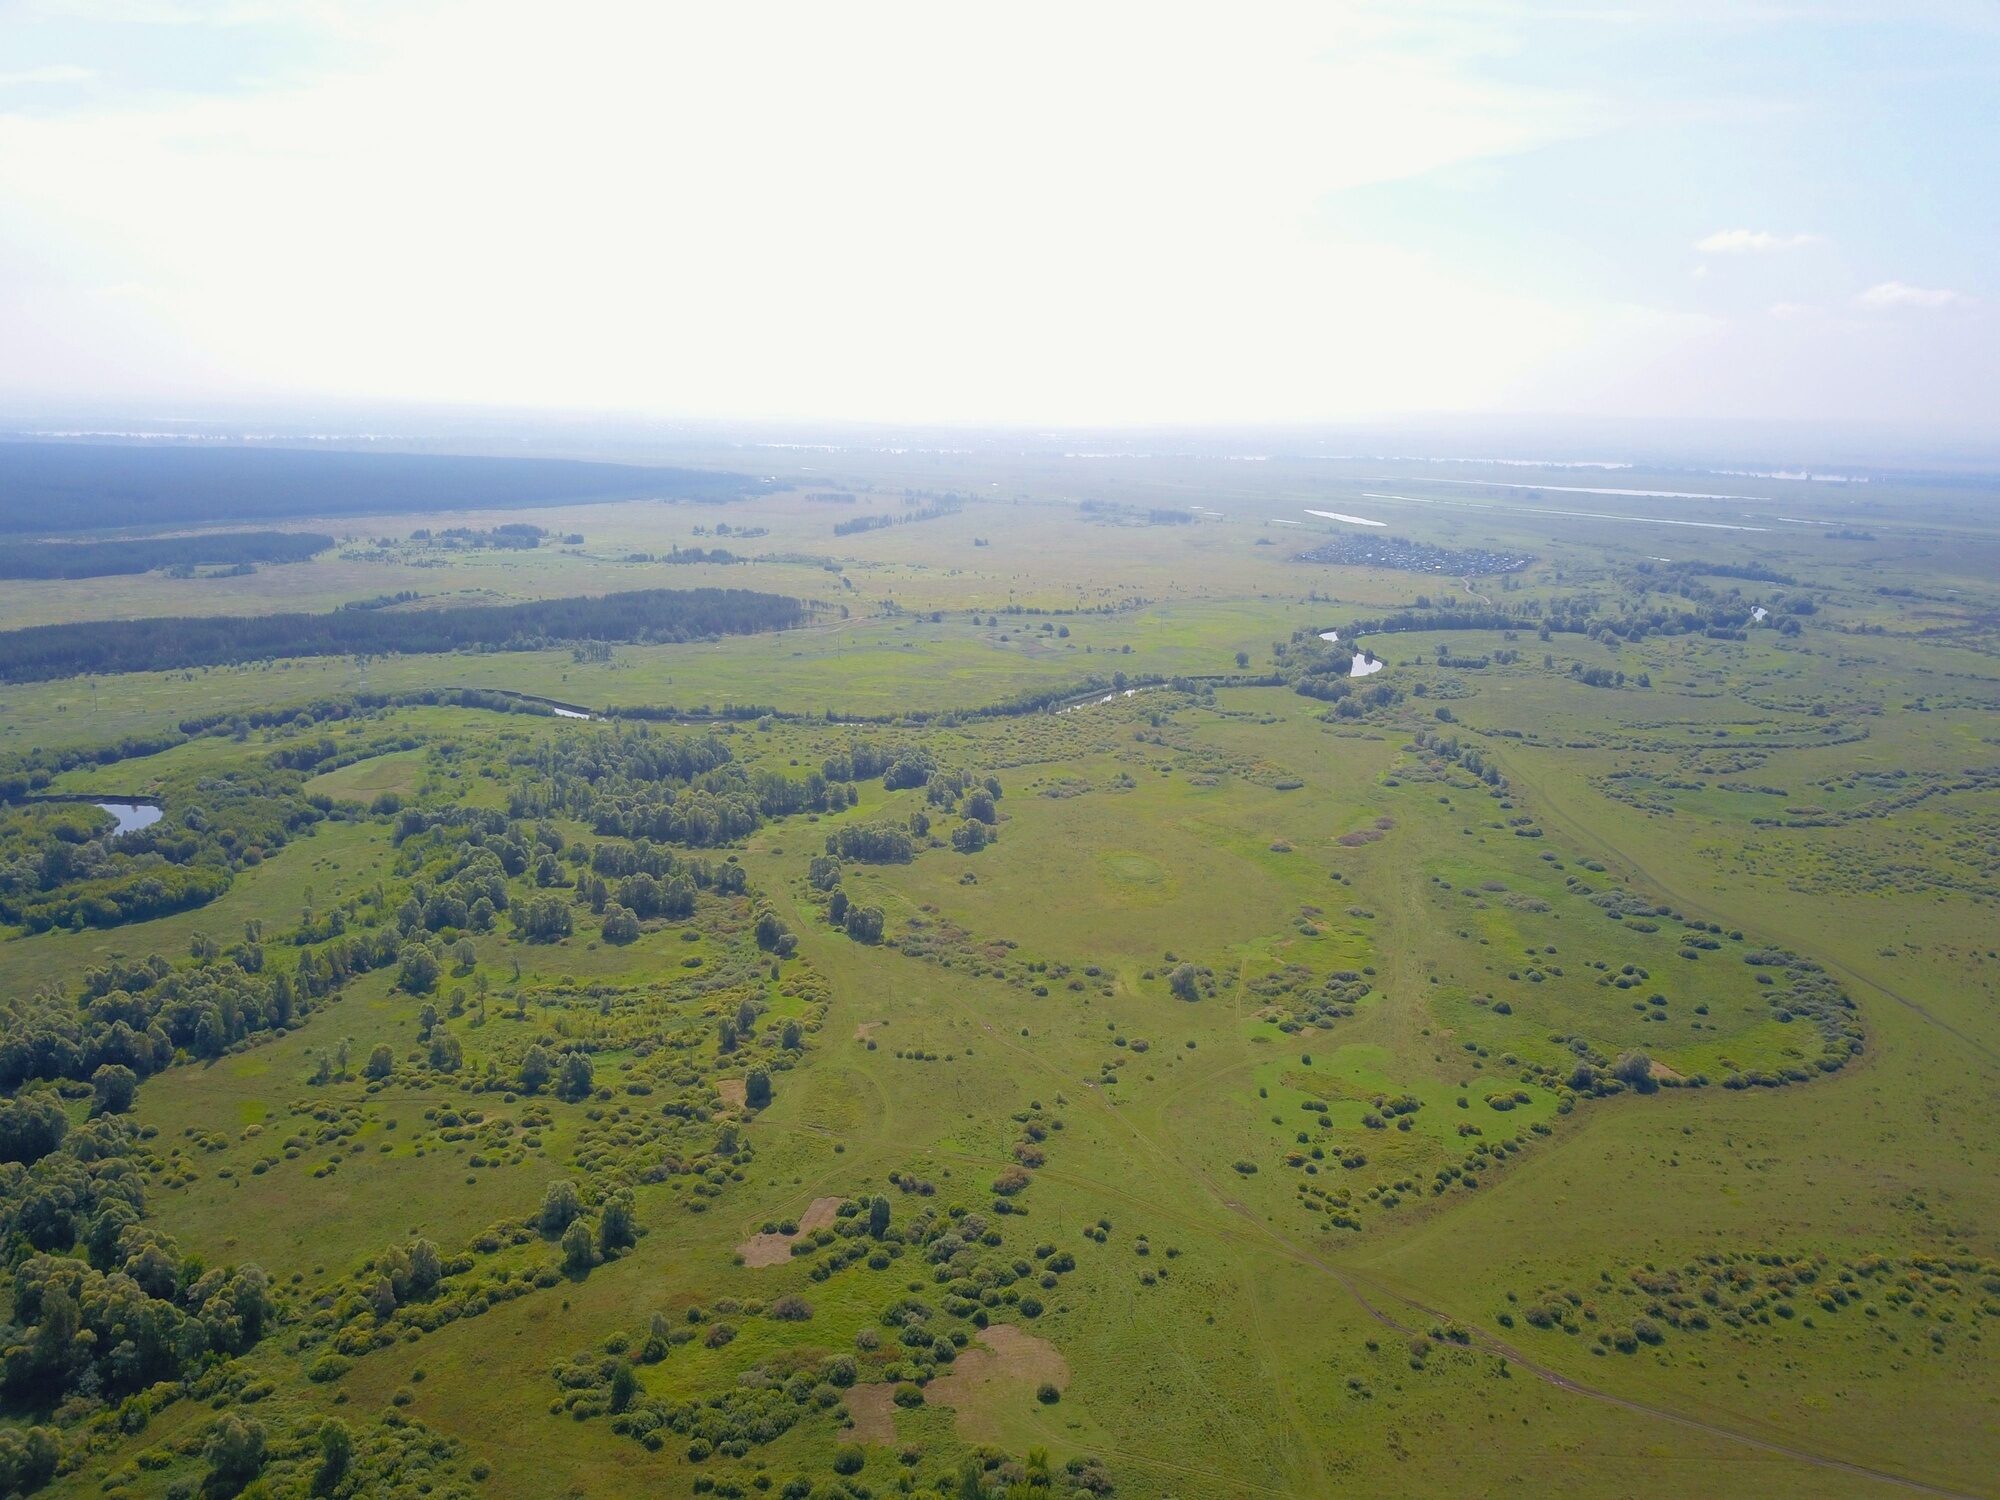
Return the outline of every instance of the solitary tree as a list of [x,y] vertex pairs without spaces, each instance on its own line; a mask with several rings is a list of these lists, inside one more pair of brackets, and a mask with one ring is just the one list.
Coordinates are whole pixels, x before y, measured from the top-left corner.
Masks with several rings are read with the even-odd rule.
[[770,907],[763,907],[758,911],[755,929],[755,937],[760,947],[769,950],[777,950],[787,932],[784,924]]
[[762,1109],[770,1103],[772,1096],[772,1087],[769,1073],[762,1067],[755,1067],[749,1071],[746,1081],[746,1104],[753,1109]]
[[411,1245],[409,1279],[413,1293],[418,1296],[426,1296],[438,1286],[444,1274],[441,1258],[436,1246],[427,1239],[420,1238]]
[[1648,1055],[1642,1052],[1632,1051],[1621,1055],[1614,1066],[1613,1075],[1621,1081],[1638,1092],[1651,1092],[1656,1086],[1653,1076],[1652,1063]]
[[349,1429],[337,1419],[328,1419],[319,1430],[318,1441],[321,1457],[313,1482],[314,1493],[323,1495],[332,1493],[346,1474],[352,1462],[353,1440]]
[[572,1051],[563,1056],[557,1091],[558,1096],[568,1102],[577,1102],[588,1096],[594,1087],[593,1065],[588,1054],[580,1051]]
[[538,1217],[539,1226],[546,1235],[560,1233],[579,1217],[582,1211],[579,1194],[574,1182],[565,1179],[552,1182],[546,1190]]
[[552,1076],[553,1066],[547,1051],[537,1043],[527,1049],[520,1066],[520,1079],[523,1089],[531,1095],[546,1086]]
[[561,1245],[565,1270],[575,1274],[587,1272],[596,1262],[594,1238],[588,1221],[579,1217],[572,1221],[562,1236]]
[[256,1477],[265,1462],[266,1432],[260,1423],[244,1419],[232,1413],[225,1413],[211,1431],[204,1454],[209,1466],[207,1488],[215,1494],[234,1495]]
[[399,987],[413,994],[427,994],[434,987],[441,971],[438,960],[428,947],[418,942],[409,942],[400,950],[398,982]]
[[394,1056],[392,1049],[385,1043],[378,1043],[373,1048],[364,1069],[365,1077],[377,1080],[387,1078],[393,1070]]
[[639,1389],[639,1383],[630,1362],[621,1360],[614,1371],[610,1386],[610,1408],[613,1413],[622,1413],[628,1408]]
[[599,1221],[597,1243],[603,1257],[608,1259],[637,1242],[632,1199],[628,1193],[621,1192],[611,1197],[604,1205]]

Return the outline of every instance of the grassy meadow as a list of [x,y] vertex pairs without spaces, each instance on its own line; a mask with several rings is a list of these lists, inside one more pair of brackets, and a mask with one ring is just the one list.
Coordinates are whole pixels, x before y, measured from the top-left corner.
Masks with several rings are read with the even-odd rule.
[[[69,1146],[9,1165],[8,1347],[38,1372],[51,1261],[112,1280],[155,1233],[183,1269],[261,1267],[270,1302],[262,1334],[132,1385],[114,1363],[10,1380],[0,1434],[55,1433],[57,1494],[815,1495],[1852,1495],[2000,1493],[2000,754],[2000,522],[1962,489],[1730,480],[1731,500],[1564,494],[1564,483],[1707,491],[1717,483],[1633,470],[1608,480],[1392,464],[860,453],[760,500],[326,520],[333,552],[241,576],[11,585],[0,624],[319,608],[414,590],[407,607],[683,586],[766,588],[822,606],[807,628],[709,641],[290,661],[0,687],[0,761],[53,765],[38,793],[149,797],[227,884],[198,905],[118,923],[0,927],[8,1032],[83,1039],[144,1010],[161,1037],[127,1108],[106,1107],[83,1062],[18,1080],[61,1104]],[[1344,530],[1307,507],[1364,515],[1423,545],[1532,553],[1519,573],[1455,576],[1297,559]],[[496,688],[587,707],[588,720],[351,698]],[[507,553],[422,546],[411,533],[507,521],[584,539]],[[1307,695],[1318,632],[1360,626],[1383,671]],[[29,824],[0,826],[8,893],[54,879]],[[69,1241],[21,1208],[69,1170]],[[256,1465],[231,1473],[224,1420],[259,1430]],[[630,561],[692,546],[729,548],[741,564]],[[283,837],[223,837],[253,802]],[[1091,689],[1066,711],[992,709]],[[640,707],[704,722],[602,717]]]

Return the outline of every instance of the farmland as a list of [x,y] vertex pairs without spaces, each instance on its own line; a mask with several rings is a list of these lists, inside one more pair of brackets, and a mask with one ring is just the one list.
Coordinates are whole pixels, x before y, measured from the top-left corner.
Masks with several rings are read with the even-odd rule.
[[[827,1495],[1797,1494],[1995,1493],[2000,1381],[2000,528],[1989,491],[1904,478],[1854,488],[1630,471],[1580,497],[1515,466],[1450,486],[1344,461],[853,451],[736,484],[725,450],[674,455],[703,484],[652,499],[597,476],[575,504],[525,484],[488,508],[284,514],[333,547],[223,575],[165,571],[9,585],[0,629],[367,613],[366,654],[333,645],[0,685],[0,984],[7,1282],[0,1486],[58,1494]],[[698,588],[786,602],[753,628],[659,630],[597,600]],[[145,797],[162,821],[118,838],[60,796]],[[531,639],[437,631],[490,605],[557,622]],[[540,546],[439,545],[509,525],[542,529]],[[1385,531],[1333,533],[1307,507],[1381,517]]]

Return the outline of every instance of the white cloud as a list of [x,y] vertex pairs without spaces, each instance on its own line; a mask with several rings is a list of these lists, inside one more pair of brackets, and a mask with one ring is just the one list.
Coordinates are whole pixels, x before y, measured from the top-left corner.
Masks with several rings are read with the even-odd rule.
[[56,85],[87,81],[96,76],[93,70],[72,64],[54,64],[0,73],[0,87],[31,85]]
[[[1873,338],[1886,348],[1972,344],[1980,318],[1864,316],[1847,301],[1855,284],[1790,284],[1830,255],[1790,254],[1818,237],[1737,227],[1702,238],[1680,289],[1726,309],[1709,318],[1632,305],[1633,287],[1515,273],[1506,243],[1369,213],[1367,188],[1487,175],[1498,186],[1542,148],[1596,138],[1612,172],[1634,121],[1682,120],[1664,85],[1635,93],[1605,71],[1510,67],[1524,43],[1512,0],[1411,8],[1386,0],[1274,0],[1221,23],[1141,0],[1024,0],[996,10],[891,0],[850,9],[801,0],[709,7],[601,0],[551,13],[533,0],[0,0],[0,55],[10,6],[92,21],[190,23],[150,38],[171,87],[141,88],[124,52],[58,51],[105,72],[60,113],[0,95],[0,391],[343,395],[744,415],[1019,421],[1311,420],[1417,410],[1646,410],[1678,403],[1763,411],[1778,391],[1870,409],[1886,357],[1846,358],[1838,337]],[[240,69],[220,66],[209,31],[243,27]],[[1732,294],[1719,284],[1755,269],[1779,284]],[[1791,198],[1767,197],[1755,212],[1785,223]],[[1709,206],[1694,222],[1727,223],[1745,209]],[[1649,0],[1663,11],[1724,0]]]
[[1783,301],[1772,304],[1767,311],[1772,318],[1792,319],[1817,316],[1822,310],[1814,305],[1788,301]]
[[1917,287],[1897,281],[1888,281],[1873,286],[1859,294],[1855,300],[1863,308],[1879,311],[1890,311],[1902,309],[1937,309],[1962,304],[1970,300],[1962,294],[1950,289]]
[[[1317,212],[1332,194],[1587,135],[1606,117],[1593,93],[1495,84],[1456,58],[1411,46],[1368,7],[1261,8],[1227,27],[1186,23],[1148,6],[1024,6],[987,16],[919,2],[852,13],[808,3],[785,8],[783,21],[739,7],[586,6],[555,27],[527,0],[386,7],[362,51],[335,70],[237,95],[142,100],[58,117],[0,113],[0,200],[39,222],[38,245],[82,246],[53,275],[148,288],[143,315],[202,363],[275,389],[728,412],[1033,420],[1276,419],[1487,404],[1528,364],[1596,334],[1589,308],[1547,306],[1418,250],[1361,242]],[[70,346],[71,381],[124,357]],[[51,295],[31,315],[59,345],[63,299]]]
[[1801,248],[1820,242],[1820,237],[1810,233],[1778,234],[1766,231],[1737,228],[1716,231],[1695,242],[1693,249],[1702,254],[1764,254]]

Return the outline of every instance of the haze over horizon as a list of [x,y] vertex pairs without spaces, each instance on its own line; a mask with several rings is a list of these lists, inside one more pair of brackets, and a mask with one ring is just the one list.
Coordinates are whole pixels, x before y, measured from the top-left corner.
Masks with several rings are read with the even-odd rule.
[[1219,22],[1153,7],[707,11],[606,4],[551,13],[513,5],[34,0],[0,15],[0,401],[378,401],[640,411],[707,419],[1088,424],[1384,421],[1418,413],[1561,413],[1602,420],[1824,422],[1989,431],[2000,388],[1992,246],[2000,240],[2000,18],[1980,6],[1642,4],[1605,10],[1494,3],[1273,7]]

